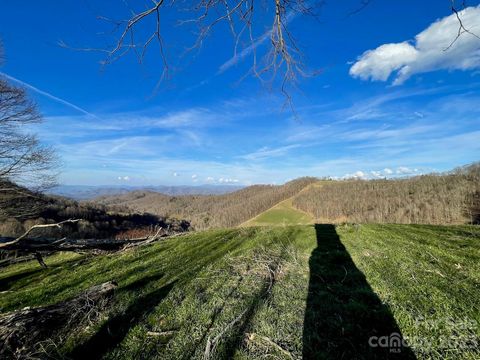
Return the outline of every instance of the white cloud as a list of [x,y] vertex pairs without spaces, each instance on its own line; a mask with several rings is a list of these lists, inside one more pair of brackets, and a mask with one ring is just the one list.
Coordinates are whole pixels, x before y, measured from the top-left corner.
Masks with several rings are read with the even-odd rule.
[[380,179],[389,177],[390,178],[394,177],[397,175],[413,175],[419,173],[419,169],[415,168],[411,168],[403,166],[400,166],[394,171],[389,168],[385,168],[384,170],[373,170],[366,172],[361,171],[357,171],[353,173],[348,173],[343,176],[342,179]]
[[122,181],[126,181],[126,182],[130,181],[130,177],[128,176],[120,176],[119,175],[118,180]]
[[176,172],[173,172],[172,176],[173,175],[175,177],[181,176]]
[[438,20],[416,36],[414,42],[405,41],[400,43],[383,44],[375,49],[364,52],[350,69],[350,75],[365,80],[386,81],[392,73],[397,73],[393,83],[397,85],[402,83],[414,74],[429,72],[442,69],[453,70],[472,70],[480,68],[480,39],[474,35],[480,33],[480,5],[476,7],[469,7],[458,13],[464,25],[471,33],[464,32],[450,48],[449,47],[458,35],[459,23],[455,13]]
[[206,179],[207,182],[214,182],[215,180],[215,178],[210,176],[209,175]]
[[331,130],[329,125],[315,126],[316,125],[308,126],[304,126],[306,125],[298,126],[296,123],[294,128],[288,128],[288,134],[286,138],[286,142],[305,142],[314,140],[318,140],[320,138],[324,138],[331,134]]
[[347,174],[342,177],[345,179],[366,179],[367,177],[367,175],[362,171],[357,171],[351,174]]
[[152,125],[161,128],[174,128],[198,126],[199,123],[203,124],[205,118],[208,118],[212,115],[204,109],[199,109],[195,108],[182,111],[174,112],[165,115],[156,119],[154,118],[144,118],[148,125]]
[[394,128],[389,129],[389,126],[383,125],[380,129],[361,128],[337,135],[340,136],[344,139],[351,141],[362,141],[378,139],[395,139],[408,138],[414,135],[428,134],[437,129],[437,125],[420,125],[415,124],[404,127]]
[[293,145],[281,146],[283,147],[274,148],[264,147],[252,153],[241,156],[240,158],[247,160],[260,160],[279,156],[283,156],[293,149],[297,148],[301,146],[300,144],[291,144]]
[[238,183],[239,181],[238,179],[226,178],[220,178],[219,181],[221,183]]
[[191,179],[196,179],[198,176],[195,174],[194,173],[191,177],[193,178]]
[[396,173],[402,175],[411,174],[415,171],[407,167],[401,166],[397,168]]
[[356,177],[361,178],[365,178],[366,176],[366,174],[365,173],[361,171],[358,171],[354,173],[353,176]]
[[373,50],[369,50],[363,54],[355,64],[350,68],[350,74],[355,77],[359,77],[364,80],[369,80],[367,79],[386,81],[392,72],[401,68],[407,63],[414,62],[417,56],[417,51],[413,46],[406,42],[401,43],[384,44]]

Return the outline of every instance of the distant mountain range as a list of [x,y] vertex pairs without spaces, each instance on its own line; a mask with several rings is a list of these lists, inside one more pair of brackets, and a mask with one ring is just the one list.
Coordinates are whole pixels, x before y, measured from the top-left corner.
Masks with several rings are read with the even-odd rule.
[[141,190],[158,192],[168,195],[217,195],[229,193],[242,189],[244,186],[232,185],[210,185],[189,186],[166,186],[162,185],[156,186],[126,186],[122,185],[102,186],[74,185],[60,185],[51,189],[48,193],[54,195],[58,195],[78,200],[89,200],[101,196],[120,195],[135,191]]

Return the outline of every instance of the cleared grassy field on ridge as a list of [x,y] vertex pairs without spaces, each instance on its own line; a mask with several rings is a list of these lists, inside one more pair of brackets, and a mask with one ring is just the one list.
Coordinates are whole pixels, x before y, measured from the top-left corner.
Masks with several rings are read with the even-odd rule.
[[[80,326],[63,341],[53,340],[42,349],[55,358],[159,359],[251,359],[270,358],[283,359],[318,358],[337,359],[364,358],[477,359],[480,354],[468,341],[463,348],[446,341],[456,336],[478,342],[480,334],[480,228],[472,226],[368,225],[317,225],[280,227],[249,227],[193,233],[122,253],[92,257],[64,253],[45,258],[49,269],[42,269],[34,261],[5,267],[0,273],[0,309],[2,313],[28,306],[51,304],[71,297],[92,285],[115,279],[119,284],[109,309],[93,325]],[[386,336],[399,332],[416,345],[394,354],[387,348],[368,346],[370,336]]]
[[274,206],[240,225],[241,226],[279,226],[302,225],[314,224],[314,217],[310,214],[304,211],[298,209],[293,206],[293,202],[296,197],[312,188],[317,188],[323,186],[328,181],[317,181],[305,187],[292,197],[280,202]]
[[270,226],[305,225],[313,223],[313,217],[309,214],[300,210],[295,209],[292,205],[292,200],[291,198],[281,202],[268,210],[251,219],[240,226]]

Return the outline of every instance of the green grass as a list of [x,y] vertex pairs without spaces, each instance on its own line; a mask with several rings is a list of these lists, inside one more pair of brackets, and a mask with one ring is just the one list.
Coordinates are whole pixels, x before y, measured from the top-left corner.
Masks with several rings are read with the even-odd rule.
[[[426,359],[476,359],[480,354],[477,348],[455,349],[455,345],[440,340],[461,337],[480,341],[480,228],[472,226],[368,225],[320,225],[318,226],[250,227],[194,233],[118,254],[91,257],[74,254],[57,254],[46,259],[49,268],[43,271],[35,261],[14,265],[0,271],[0,311],[5,312],[25,307],[49,304],[66,299],[95,284],[114,279],[119,283],[111,308],[95,324],[79,329],[64,341],[46,350],[55,352],[53,357],[131,359],[146,358],[169,359],[203,358],[207,342],[214,340],[211,359],[306,358],[386,358],[390,349],[368,347],[368,338],[397,332],[408,338],[432,344],[402,349],[398,357]],[[148,332],[164,333],[162,336],[151,336]]]
[[300,225],[313,224],[313,217],[309,214],[294,208],[292,204],[292,199],[288,199],[278,204],[246,222],[241,226],[281,226]]

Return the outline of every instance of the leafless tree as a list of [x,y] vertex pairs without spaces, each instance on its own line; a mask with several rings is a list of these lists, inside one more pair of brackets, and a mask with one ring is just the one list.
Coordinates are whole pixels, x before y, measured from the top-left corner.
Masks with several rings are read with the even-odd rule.
[[[168,25],[165,20],[167,14],[175,14],[178,18],[187,17],[178,21],[178,25],[193,25],[196,30],[196,37],[193,44],[187,50],[199,49],[203,43],[216,27],[226,24],[233,37],[233,48],[232,63],[251,55],[252,65],[247,75],[253,75],[268,87],[279,86],[289,103],[291,103],[289,88],[295,87],[299,78],[316,75],[317,71],[307,71],[303,59],[302,52],[290,30],[289,24],[295,17],[316,17],[320,9],[324,4],[325,0],[196,0],[192,1],[178,0],[151,0],[147,2],[122,0],[118,6],[127,6],[129,13],[128,19],[118,20],[103,16],[97,18],[112,25],[112,33],[115,39],[111,47],[98,49],[92,48],[80,49],[90,51],[100,51],[106,54],[103,64],[108,64],[131,52],[135,53],[140,63],[143,62],[147,50],[157,43],[163,70],[161,79],[168,75],[170,68],[170,59],[164,38],[166,33],[165,29]],[[461,11],[467,7],[466,1],[447,0],[459,23],[458,33],[447,50],[465,33],[477,36],[463,25]],[[358,4],[347,16],[354,16],[371,4],[373,0],[358,0]],[[268,40],[269,46],[266,51],[260,51],[260,45]],[[270,25],[265,31],[265,18]],[[62,41],[61,46],[68,46]]]
[[56,159],[53,150],[39,143],[37,136],[27,131],[24,127],[40,122],[42,118],[35,105],[28,97],[24,89],[13,86],[5,79],[0,77],[0,216],[8,214],[14,215],[23,211],[31,211],[33,208],[23,209],[19,200],[36,196],[32,192],[13,184],[16,183],[27,185],[38,190],[52,184],[55,178]]
[[325,181],[322,186],[311,187],[293,198],[293,205],[297,208],[313,215],[318,221],[326,222],[384,223],[449,224],[478,223],[480,211],[480,163],[475,163],[447,173],[425,175],[399,179],[365,180]]
[[[233,51],[232,58],[234,62],[248,55],[253,57],[253,65],[248,73],[260,79],[263,84],[269,86],[278,85],[289,100],[287,86],[295,84],[298,77],[309,76],[315,74],[305,70],[302,59],[302,54],[289,27],[290,21],[299,16],[316,16],[316,11],[325,2],[321,0],[199,0],[192,1],[172,0],[154,0],[142,4],[125,1],[122,2],[129,7],[130,17],[124,20],[117,20],[102,16],[97,17],[113,26],[112,32],[116,39],[110,48],[84,48],[78,50],[101,51],[107,55],[102,64],[108,64],[133,51],[138,57],[139,62],[143,62],[146,52],[156,42],[163,65],[162,79],[169,74],[170,63],[166,48],[164,38],[165,31],[164,14],[176,12],[181,17],[188,17],[178,21],[178,25],[193,26],[196,31],[196,35],[193,45],[187,48],[187,53],[199,48],[216,27],[222,24],[226,24],[233,37]],[[269,42],[269,50],[262,52],[261,56],[257,53],[260,43]],[[270,25],[265,30],[265,18]],[[61,46],[69,47],[64,42],[60,42]],[[364,0],[361,4],[369,2]]]

